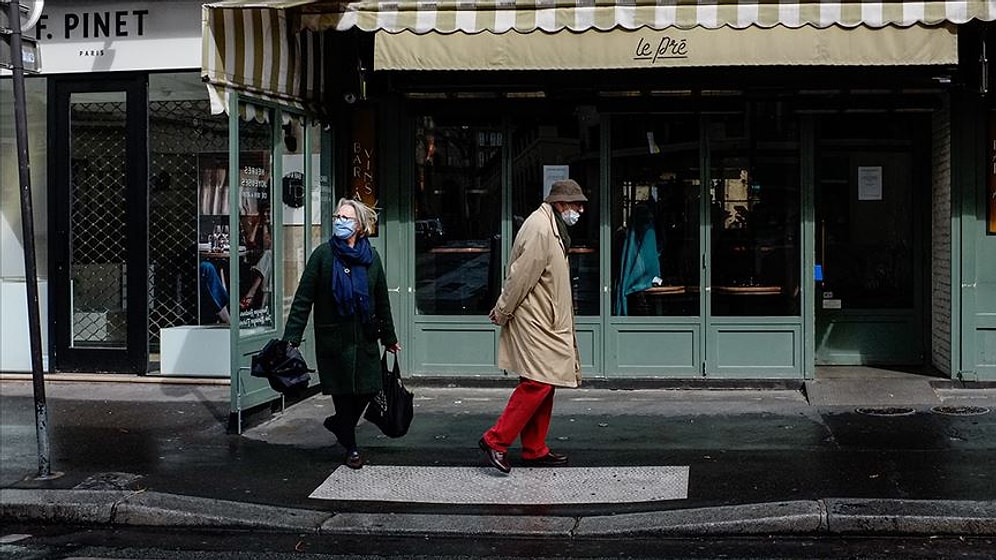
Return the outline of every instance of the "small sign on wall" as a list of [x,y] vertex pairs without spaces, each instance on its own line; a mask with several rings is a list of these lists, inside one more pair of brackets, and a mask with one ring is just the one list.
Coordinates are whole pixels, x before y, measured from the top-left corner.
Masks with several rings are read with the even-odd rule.
[[[350,197],[361,201],[368,206],[378,209],[379,189],[376,167],[375,114],[372,108],[359,108],[354,111],[353,116],[352,140],[350,148]],[[371,236],[377,236],[376,226]]]

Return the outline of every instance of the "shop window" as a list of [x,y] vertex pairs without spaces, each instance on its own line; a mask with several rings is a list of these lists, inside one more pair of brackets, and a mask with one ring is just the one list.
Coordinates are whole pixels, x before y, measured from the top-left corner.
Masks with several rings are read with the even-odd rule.
[[486,315],[496,300],[501,286],[501,254],[500,231],[502,200],[502,151],[505,140],[499,123],[471,123],[426,116],[417,119],[415,155],[416,172],[413,194],[415,221],[416,312],[427,315]]
[[800,314],[800,168],[797,130],[792,119],[780,112],[778,104],[755,103],[744,113],[708,117],[707,126],[710,161],[709,190],[711,229],[711,268],[712,314],[716,316],[792,316]]
[[591,107],[582,106],[565,112],[550,111],[542,116],[513,124],[511,140],[512,182],[512,218],[513,234],[517,232],[523,221],[540,206],[554,181],[569,178],[579,182],[588,199],[585,210],[577,224],[569,229],[571,240],[569,259],[575,314],[582,316],[599,315],[599,227],[600,223],[599,182],[599,156],[600,126],[598,116]]
[[[199,289],[201,253],[198,243],[199,234],[206,238],[213,231],[213,225],[227,225],[227,190],[220,188],[227,173],[228,120],[226,115],[212,116],[206,90],[197,72],[159,73],[149,75],[149,271],[149,338],[154,350],[160,342],[161,330],[179,326],[215,323],[221,321],[217,314],[221,310],[201,300],[209,296]],[[212,230],[199,232],[199,216],[221,216],[225,217],[209,218]],[[227,275],[227,265],[221,262],[221,268],[214,269]]]
[[[256,120],[242,121],[239,127],[238,177],[228,180],[228,153],[200,153],[198,160],[199,194],[198,254],[200,316],[202,324],[226,324],[237,319],[244,334],[274,328],[272,224],[273,185],[271,180],[272,166],[272,113],[265,122]],[[229,229],[229,216],[232,211],[238,212],[240,225],[238,240]],[[239,310],[228,309],[229,293],[232,289],[238,290]],[[230,208],[229,188],[238,188],[238,208]],[[232,266],[239,266],[239,285],[234,287],[230,280]]]
[[701,187],[699,157],[699,119],[693,115],[649,116],[645,115],[623,116],[613,119],[611,142],[612,149],[610,182],[612,249],[612,315],[691,316],[699,314],[700,290],[700,224]]

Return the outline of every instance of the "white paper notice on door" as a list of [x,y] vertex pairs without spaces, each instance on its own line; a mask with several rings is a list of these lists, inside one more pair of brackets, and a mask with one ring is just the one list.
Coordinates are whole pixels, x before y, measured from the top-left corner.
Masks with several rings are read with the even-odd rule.
[[858,166],[858,200],[882,200],[883,196],[883,168],[880,166]]
[[543,165],[543,198],[545,199],[549,194],[553,183],[562,180],[568,179],[570,170],[569,165]]

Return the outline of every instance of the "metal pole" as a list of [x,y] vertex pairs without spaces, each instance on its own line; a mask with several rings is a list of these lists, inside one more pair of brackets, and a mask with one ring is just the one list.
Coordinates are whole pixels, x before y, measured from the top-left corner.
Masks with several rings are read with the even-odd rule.
[[36,431],[38,450],[38,479],[52,478],[48,426],[48,412],[44,385],[36,256],[35,252],[33,211],[29,161],[24,73],[22,50],[20,5],[18,1],[10,1],[7,5],[9,12],[11,65],[12,69],[16,139],[20,186],[20,198],[28,314],[30,351],[35,405]]

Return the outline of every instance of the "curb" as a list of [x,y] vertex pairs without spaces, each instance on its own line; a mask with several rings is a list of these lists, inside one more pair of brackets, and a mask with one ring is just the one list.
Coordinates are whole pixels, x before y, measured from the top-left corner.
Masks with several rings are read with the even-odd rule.
[[448,537],[461,536],[578,539],[782,535],[951,535],[996,536],[996,502],[980,501],[873,499],[845,499],[839,498],[707,507],[626,514],[577,517],[551,516],[365,513],[337,513],[144,491],[0,489],[0,521],[171,528],[246,529],[342,536],[377,535],[399,537]]

